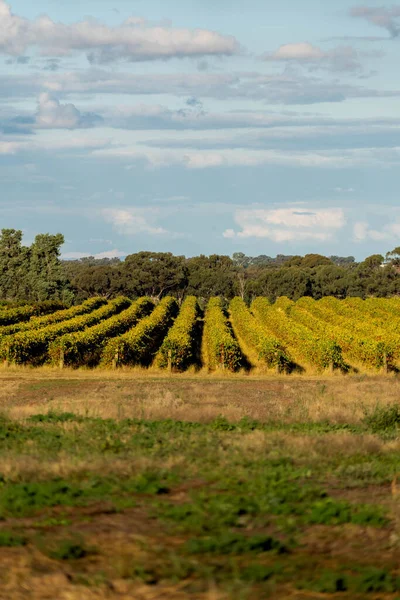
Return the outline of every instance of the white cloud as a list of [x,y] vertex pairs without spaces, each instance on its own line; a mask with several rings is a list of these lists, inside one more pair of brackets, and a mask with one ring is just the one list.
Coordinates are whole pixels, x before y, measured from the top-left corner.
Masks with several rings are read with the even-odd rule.
[[94,156],[128,160],[145,161],[150,167],[159,168],[177,165],[189,169],[201,169],[221,167],[252,167],[261,166],[266,164],[294,166],[308,168],[351,168],[355,166],[398,165],[400,161],[400,148],[367,148],[342,150],[322,151],[270,150],[257,150],[241,148],[218,150],[199,150],[183,148],[162,148],[138,146],[124,146],[110,145],[92,152]]
[[0,154],[6,155],[10,155],[15,154],[21,149],[21,143],[17,142],[13,142],[1,141],[0,139]]
[[104,218],[107,222],[110,222],[118,233],[126,235],[142,234],[159,235],[168,234],[168,231],[161,227],[157,226],[152,223],[157,216],[157,212],[150,209],[130,209],[104,209],[101,211]]
[[277,242],[302,241],[310,240],[327,241],[333,238],[334,232],[344,227],[346,223],[344,212],[339,208],[320,209],[291,207],[280,209],[246,209],[238,210],[235,214],[235,221],[242,230],[235,232],[232,228],[225,231],[222,236],[229,238],[267,238]]
[[307,61],[310,60],[314,61],[322,58],[326,55],[320,48],[315,46],[310,43],[305,42],[303,43],[291,43],[280,46],[274,53],[264,56],[265,59],[276,60],[303,60]]
[[72,104],[61,105],[59,101],[48,93],[42,93],[39,98],[38,107],[36,115],[36,126],[42,128],[63,128],[72,129],[78,127],[81,121],[81,114],[77,108]]
[[339,186],[335,188],[334,187],[334,191],[338,193],[354,193],[355,191],[355,189],[351,187],[343,188]]
[[353,237],[355,242],[361,242],[370,240],[375,241],[386,241],[400,239],[400,221],[385,225],[379,230],[371,228],[368,222],[360,221],[355,223],[353,230]]
[[363,18],[372,24],[385,29],[389,32],[392,37],[398,37],[400,33],[400,25],[398,21],[400,17],[400,6],[393,6],[390,8],[378,7],[358,6],[351,9],[350,14],[354,17]]
[[39,48],[42,54],[48,56],[62,56],[69,55],[73,52],[87,52],[90,62],[103,63],[122,58],[134,61],[140,61],[161,58],[219,55],[230,55],[239,51],[239,44],[233,36],[225,36],[213,31],[198,29],[194,30],[155,26],[136,18],[129,18],[117,27],[111,27],[92,19],[68,25],[54,22],[46,14],[33,21],[13,14],[10,7],[4,0],[0,0],[0,52],[16,56],[24,54],[28,48],[35,47]]
[[167,94],[184,97],[216,98],[220,100],[234,99],[258,100],[268,104],[307,105],[324,102],[340,103],[349,98],[382,98],[399,97],[400,91],[394,78],[390,89],[377,88],[360,85],[360,81],[328,80],[324,77],[288,69],[281,73],[263,73],[255,71],[241,72],[202,72],[140,73],[124,72],[114,69],[89,68],[52,74],[29,73],[8,75],[0,75],[0,97],[19,98],[41,93],[44,89],[53,93],[94,94],[163,95]]
[[326,51],[308,42],[302,42],[300,43],[290,43],[280,46],[275,52],[263,54],[263,59],[269,61],[288,61],[307,64],[321,68],[326,68],[336,71],[359,71],[361,68],[358,52],[351,46],[340,46]]
[[65,132],[61,138],[49,138],[45,137],[41,139],[36,137],[27,141],[4,141],[0,139],[0,154],[16,154],[20,152],[35,152],[39,151],[48,152],[60,152],[72,150],[77,151],[81,150],[92,151],[97,149],[104,148],[110,144],[110,140],[105,138],[100,138],[83,135],[76,133]]

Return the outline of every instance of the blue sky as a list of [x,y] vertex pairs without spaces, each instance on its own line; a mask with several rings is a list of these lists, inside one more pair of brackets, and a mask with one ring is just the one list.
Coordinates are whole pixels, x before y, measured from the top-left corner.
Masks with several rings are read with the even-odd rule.
[[249,255],[314,253],[363,256],[385,252],[400,245],[399,167],[400,163],[400,83],[397,72],[400,52],[400,4],[356,3],[344,0],[324,4],[319,0],[282,0],[278,3],[261,0],[128,0],[36,0],[0,1],[0,227],[23,229],[28,244],[40,231],[65,234],[64,257],[121,256],[141,250],[168,251],[186,255],[243,252]]

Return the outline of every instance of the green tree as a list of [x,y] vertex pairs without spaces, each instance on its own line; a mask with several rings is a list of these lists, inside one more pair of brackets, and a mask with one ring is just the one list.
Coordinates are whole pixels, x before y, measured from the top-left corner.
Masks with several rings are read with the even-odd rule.
[[220,296],[229,299],[233,298],[235,294],[235,281],[237,276],[234,263],[229,256],[219,255],[211,255],[208,257],[204,255],[199,256],[188,259],[187,263],[188,269],[188,287],[187,291],[188,295],[194,295],[198,297],[206,299],[212,296]]
[[127,294],[133,296],[142,296],[146,295],[156,298],[160,298],[166,295],[174,295],[178,297],[183,297],[187,283],[187,271],[185,257],[181,256],[175,256],[171,253],[165,253],[147,252],[143,251],[126,257],[121,272],[123,279],[123,284]]
[[0,237],[0,298],[3,300],[21,300],[25,299],[26,293],[29,264],[29,249],[22,246],[22,231],[11,229],[2,229]]
[[400,246],[395,248],[391,251],[386,254],[386,262],[397,269],[400,269]]
[[347,269],[339,267],[333,264],[323,265],[316,268],[312,276],[312,295],[316,300],[325,296],[334,296],[340,299],[346,298],[348,286]]
[[384,257],[379,254],[375,254],[368,257],[362,262],[360,263],[359,268],[359,273],[365,275],[365,274],[369,275],[372,272],[377,270],[383,265],[384,261]]
[[30,256],[28,277],[29,291],[30,299],[34,301],[55,300],[60,300],[64,302],[68,302],[72,301],[72,295],[60,261],[60,250],[61,246],[64,242],[64,238],[62,234],[51,235],[49,234],[38,234],[30,248]]
[[332,261],[328,258],[319,254],[306,254],[302,260],[301,266],[307,268],[314,268],[325,265],[332,265]]
[[277,269],[267,269],[260,273],[258,278],[248,286],[251,296],[267,296],[272,302],[281,296],[286,296],[291,299],[296,300],[303,296],[312,296],[312,273],[310,269],[303,269],[294,267],[284,267]]

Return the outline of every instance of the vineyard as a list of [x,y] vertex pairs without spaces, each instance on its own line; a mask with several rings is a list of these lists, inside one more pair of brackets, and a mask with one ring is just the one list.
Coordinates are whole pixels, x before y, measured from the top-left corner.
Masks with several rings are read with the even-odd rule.
[[166,297],[157,303],[146,297],[133,301],[123,296],[108,301],[103,298],[92,298],[80,305],[65,309],[54,303],[0,310],[0,359],[6,365],[102,368],[116,368],[136,366],[176,372],[202,370],[206,372],[231,372],[255,369],[259,372],[296,373],[330,372],[395,371],[400,367],[400,299],[350,298],[343,300],[327,297],[317,301],[305,296],[296,302],[282,296],[273,305],[265,298],[256,298],[249,306],[238,296],[228,303],[215,296],[202,308],[195,297],[189,296],[180,304],[172,297]]

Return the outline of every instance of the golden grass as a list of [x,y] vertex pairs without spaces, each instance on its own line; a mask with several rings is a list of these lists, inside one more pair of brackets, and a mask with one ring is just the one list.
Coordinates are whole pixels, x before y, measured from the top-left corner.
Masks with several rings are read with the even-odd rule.
[[[72,477],[86,477],[88,473],[101,473],[105,476],[118,475],[125,477],[135,476],[148,469],[159,467],[159,462],[146,457],[135,457],[128,460],[123,460],[115,457],[97,458],[88,463],[87,459],[78,460],[67,455],[47,460],[42,457],[38,458],[25,454],[14,455],[8,454],[2,461],[2,475],[7,482],[45,481],[50,478],[57,478],[66,479]],[[166,467],[172,468],[181,464],[184,458],[174,457],[166,461]]]
[[400,395],[400,379],[392,375],[359,376],[355,375],[292,376],[282,375],[260,376],[248,376],[241,374],[178,374],[166,375],[151,370],[127,369],[115,371],[61,370],[44,367],[39,369],[25,368],[0,369],[0,410],[8,413],[14,418],[25,418],[32,414],[49,410],[68,411],[83,415],[120,419],[125,418],[172,419],[208,422],[221,415],[232,421],[237,421],[246,416],[263,421],[279,421],[284,423],[328,420],[332,423],[360,423],[366,412],[378,404],[386,405],[398,402]]

